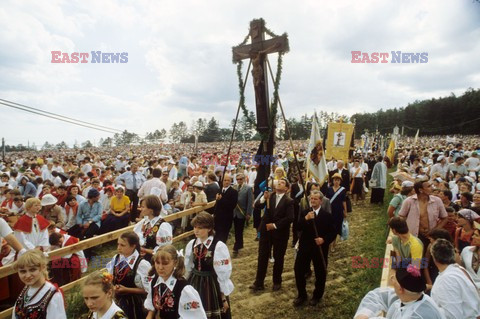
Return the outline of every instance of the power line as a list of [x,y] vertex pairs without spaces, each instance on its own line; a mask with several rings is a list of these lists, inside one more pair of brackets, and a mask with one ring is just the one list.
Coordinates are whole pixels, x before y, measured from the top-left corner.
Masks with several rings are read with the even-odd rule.
[[[90,124],[86,125],[79,122],[76,122],[76,120],[70,120],[63,118],[56,117],[46,114],[31,110],[19,107],[19,106],[12,105],[2,102],[0,102],[0,104],[13,108],[27,112],[50,118],[61,121],[80,126],[101,131],[113,134],[118,133],[116,132],[111,130],[103,129],[98,127],[94,127],[97,125],[93,124]],[[93,125],[91,126],[88,125]],[[115,130],[118,131],[120,130]]]
[[[64,119],[65,119],[92,126],[103,128],[107,130],[113,131],[122,132],[122,130],[120,130],[108,127],[101,125],[91,123],[75,119],[61,115],[54,113],[35,108],[29,106],[14,102],[8,101],[9,100],[0,99],[0,101],[6,102],[6,103],[15,105],[19,106],[28,110],[32,110],[40,112],[47,114]],[[44,114],[39,114],[42,115]]]

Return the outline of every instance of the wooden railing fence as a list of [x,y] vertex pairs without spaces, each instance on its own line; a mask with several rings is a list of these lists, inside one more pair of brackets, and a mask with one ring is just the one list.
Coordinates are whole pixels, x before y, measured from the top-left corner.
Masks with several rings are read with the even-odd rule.
[[[134,230],[134,224],[121,229],[105,234],[97,236],[81,241],[76,244],[58,249],[49,252],[49,260],[66,255],[72,254],[78,251],[97,246],[117,239],[125,232]],[[170,222],[202,211],[215,206],[215,201],[213,201],[204,206],[199,206],[166,216],[163,220]],[[12,264],[6,266],[0,267],[0,278],[16,273]],[[85,276],[77,280],[67,284],[61,287],[64,292],[65,292],[73,288],[82,283],[88,277]],[[173,238],[173,242],[177,242],[188,238],[193,235],[193,231],[188,231]],[[12,314],[13,308],[10,308],[0,312],[0,319],[11,318]]]

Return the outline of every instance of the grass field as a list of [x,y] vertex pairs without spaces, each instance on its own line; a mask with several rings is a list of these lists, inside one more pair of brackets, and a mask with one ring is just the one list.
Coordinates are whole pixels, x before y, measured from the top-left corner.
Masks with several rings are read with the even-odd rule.
[[[383,258],[385,249],[386,229],[386,211],[388,203],[391,197],[387,195],[383,206],[364,204],[354,207],[354,211],[349,215],[350,233],[350,238],[343,242],[338,242],[336,252],[329,254],[329,260],[326,290],[323,300],[317,307],[306,306],[298,308],[292,307],[292,301],[297,297],[293,267],[294,263],[294,249],[289,246],[285,260],[282,288],[279,292],[272,292],[268,289],[272,287],[271,274],[272,268],[270,264],[266,280],[266,290],[260,293],[253,293],[247,288],[254,281],[256,269],[257,243],[253,241],[255,233],[252,228],[246,232],[246,248],[239,258],[233,260],[234,271],[233,276],[235,290],[231,297],[233,318],[343,318],[352,318],[362,297],[370,290],[380,285],[382,268],[352,268],[352,257],[359,256],[371,259],[375,257]],[[307,281],[307,291],[311,296],[314,286],[314,276]]]

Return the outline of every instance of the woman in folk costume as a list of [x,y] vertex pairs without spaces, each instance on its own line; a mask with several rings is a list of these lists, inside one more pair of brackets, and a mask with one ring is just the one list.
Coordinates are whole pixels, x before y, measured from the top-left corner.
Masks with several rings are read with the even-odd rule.
[[158,196],[152,195],[148,195],[141,200],[141,215],[144,218],[138,222],[133,229],[139,238],[141,247],[140,254],[145,260],[150,261],[153,254],[157,251],[159,247],[173,243],[172,242],[172,226],[163,220],[161,214],[163,207]]
[[117,248],[118,254],[113,257],[112,261],[108,263],[106,267],[109,273],[113,275],[113,281],[115,296],[115,301],[124,312],[128,319],[136,319],[145,318],[146,314],[143,309],[143,305],[145,298],[145,291],[143,283],[152,265],[140,256],[140,250],[139,237],[133,231],[122,233],[117,242]]
[[114,288],[112,283],[113,277],[110,273],[106,272],[101,273],[97,272],[89,275],[86,280],[83,287],[83,297],[86,305],[90,310],[87,316],[88,319],[120,319],[127,318],[121,308],[116,305],[112,298],[113,298]]
[[148,311],[147,319],[159,318],[164,319],[175,319],[179,318],[186,319],[200,319],[207,318],[198,292],[190,285],[184,277],[185,271],[184,257],[176,251],[175,247],[170,245],[160,247],[153,258],[154,265],[150,271],[151,277],[148,277],[144,285],[148,293],[144,306]]
[[29,198],[25,204],[26,214],[19,218],[13,227],[15,235],[22,245],[27,249],[39,248],[46,251],[49,247],[48,227],[51,223],[40,215],[38,215],[42,207],[40,199],[35,198]]
[[[334,221],[334,225],[338,235],[341,235],[343,221],[347,216],[346,198],[346,194],[347,190],[341,186],[342,178],[339,173],[335,173],[332,177],[333,182],[333,186],[329,187],[325,196],[330,199],[330,203],[332,215]],[[337,237],[331,245],[332,253],[335,249],[335,248]]]
[[208,318],[210,319],[231,318],[229,299],[228,296],[232,293],[234,286],[230,278],[232,270],[231,258],[227,247],[224,243],[214,238],[214,217],[208,213],[200,212],[192,221],[196,238],[190,241],[186,247],[185,260],[185,264],[188,275],[187,277],[189,282],[199,293]]
[[46,258],[40,250],[30,250],[21,256],[14,265],[14,269],[18,272],[21,281],[26,285],[15,302],[14,309],[12,313],[12,319],[25,319],[29,318],[36,319],[59,319],[66,318],[64,300],[61,292],[51,283],[47,281],[48,276],[47,269],[47,262]]

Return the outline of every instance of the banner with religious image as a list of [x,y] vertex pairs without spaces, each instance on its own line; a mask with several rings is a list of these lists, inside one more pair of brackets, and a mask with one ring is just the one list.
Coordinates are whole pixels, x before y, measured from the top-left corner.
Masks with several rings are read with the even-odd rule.
[[353,136],[354,128],[354,124],[349,123],[345,123],[341,122],[335,123],[329,123],[328,128],[326,146],[326,153],[327,159],[335,158],[337,160],[342,160],[347,163],[349,158],[349,153]]
[[317,120],[315,115],[312,120],[312,126],[311,135],[307,152],[307,166],[308,174],[313,175],[317,182],[321,185],[327,180],[328,174],[326,162],[324,154],[323,144],[318,125]]

